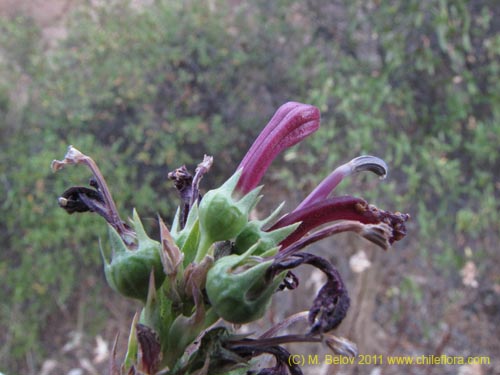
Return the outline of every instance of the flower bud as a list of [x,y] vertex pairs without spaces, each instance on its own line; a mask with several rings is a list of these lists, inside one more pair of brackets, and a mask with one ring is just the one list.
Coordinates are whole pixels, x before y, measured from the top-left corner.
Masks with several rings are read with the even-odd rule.
[[211,304],[217,314],[222,318],[230,322],[239,324],[251,322],[263,316],[272,297],[283,277],[277,277],[270,282],[266,278],[266,273],[273,260],[259,262],[251,256],[258,247],[259,242],[242,255],[230,255],[218,259],[208,273],[206,284],[206,291]]
[[258,195],[261,189],[257,188],[236,201],[232,195],[242,171],[236,173],[219,188],[207,192],[201,201],[199,208],[199,221],[201,238],[197,256],[195,261],[200,262],[207,253],[210,246],[214,242],[232,239],[240,233],[248,222],[248,217],[250,210],[254,207],[258,200]]
[[103,253],[103,258],[105,262],[105,275],[108,283],[114,290],[127,297],[141,300],[145,302],[147,298],[151,273],[153,270],[156,288],[160,287],[165,279],[165,275],[160,255],[161,249],[161,244],[149,238],[145,232],[141,222],[136,212],[134,210],[133,220],[134,228],[137,235],[137,249],[133,250],[129,250],[116,230],[110,226],[109,228],[110,242],[112,253],[111,262],[108,262]]

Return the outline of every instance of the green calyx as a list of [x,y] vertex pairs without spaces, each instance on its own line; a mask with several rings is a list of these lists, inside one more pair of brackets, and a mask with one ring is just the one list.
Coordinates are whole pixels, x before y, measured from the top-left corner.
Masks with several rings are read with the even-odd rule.
[[149,238],[145,232],[142,224],[136,211],[134,209],[133,218],[133,226],[137,236],[137,249],[131,250],[127,247],[120,236],[110,225],[109,230],[110,245],[112,250],[111,261],[107,260],[101,248],[101,251],[105,265],[104,267],[106,279],[108,283],[114,290],[127,297],[137,299],[145,302],[148,294],[150,274],[154,272],[155,284],[158,288],[165,279],[165,275],[162,264],[160,255],[161,247],[160,243]]
[[242,171],[238,171],[219,188],[207,192],[200,203],[199,209],[200,243],[196,257],[195,262],[200,262],[209,251],[209,249],[214,242],[228,240],[235,238],[244,228],[248,221],[248,217],[251,210],[259,200],[260,187],[253,190],[237,201],[232,197]]
[[262,258],[252,257],[253,253],[259,248],[259,243],[257,243],[242,255],[231,255],[218,259],[207,274],[206,289],[209,300],[216,313],[222,318],[230,322],[240,324],[247,323],[259,319],[264,315],[273,294],[282,280],[282,276],[268,282],[265,277],[266,272],[273,261],[262,261]]
[[248,222],[241,232],[238,235],[235,240],[235,249],[236,253],[241,254],[245,252],[258,242],[260,242],[253,255],[261,255],[268,250],[276,247],[298,227],[301,223],[295,223],[291,225],[280,228],[273,231],[266,231],[262,229],[275,221],[284,204],[281,204],[277,209],[266,218],[262,220],[255,220]]

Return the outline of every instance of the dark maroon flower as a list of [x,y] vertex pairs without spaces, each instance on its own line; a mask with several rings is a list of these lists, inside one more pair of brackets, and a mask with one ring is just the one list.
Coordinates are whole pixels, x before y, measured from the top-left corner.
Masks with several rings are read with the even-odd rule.
[[284,216],[274,225],[269,230],[274,230],[295,223],[301,222],[298,228],[281,243],[283,249],[289,246],[317,227],[334,221],[343,220],[356,221],[365,224],[377,224],[384,223],[391,229],[388,233],[388,240],[390,244],[403,238],[406,233],[405,223],[409,218],[409,214],[393,213],[379,209],[372,205],[370,205],[363,199],[350,196],[343,196],[330,198],[324,200],[304,207]]

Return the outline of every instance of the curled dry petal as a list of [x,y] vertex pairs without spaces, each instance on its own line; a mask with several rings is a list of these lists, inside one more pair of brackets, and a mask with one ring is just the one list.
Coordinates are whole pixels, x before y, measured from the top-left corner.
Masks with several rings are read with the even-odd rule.
[[312,265],[322,271],[327,277],[327,281],[318,293],[309,312],[308,320],[311,326],[310,334],[319,334],[327,332],[337,327],[345,317],[350,304],[350,300],[348,296],[346,288],[338,271],[332,264],[322,257],[307,253],[297,253],[284,257],[276,257],[275,261],[268,269],[266,277],[272,279],[278,274],[284,270],[292,269],[304,264]]
[[54,172],[58,171],[64,168],[65,165],[76,164],[84,163],[88,157],[81,152],[77,149],[70,145],[64,158],[62,161],[56,160],[52,160],[51,167]]
[[67,213],[71,214],[77,212],[81,213],[84,212],[94,212],[98,213],[102,216],[106,216],[105,202],[99,190],[96,190],[85,187],[72,187],[64,191],[58,199],[59,206],[64,209]]
[[192,190],[190,206],[192,207],[195,202],[197,202],[200,197],[199,190],[199,185],[202,178],[210,169],[213,163],[213,156],[204,155],[203,162],[199,163],[195,171],[195,175],[193,179],[192,186]]
[[175,186],[179,193],[182,203],[180,212],[179,223],[180,230],[184,228],[190,211],[194,204],[200,200],[199,185],[202,178],[209,170],[213,163],[213,157],[211,156],[204,155],[204,160],[196,167],[194,178],[185,166],[182,166],[173,171],[168,173],[168,178],[173,181]]
[[249,192],[259,184],[263,175],[276,156],[285,149],[290,147],[296,144],[314,132],[319,128],[320,120],[320,114],[318,109],[313,106],[294,102],[290,102],[281,106],[261,133],[253,144],[240,164],[238,168],[244,170],[238,182],[237,189],[240,193],[244,194]]
[[305,263],[309,264],[319,269],[325,273],[327,277],[327,281],[318,293],[309,312],[309,322],[311,325],[310,333],[325,333],[337,327],[345,317],[350,304],[350,300],[348,296],[347,291],[338,270],[329,262],[323,258],[312,254],[302,253],[297,255],[303,259]]
[[180,209],[179,225],[180,229],[184,228],[188,215],[190,208],[190,203],[192,199],[192,185],[193,177],[186,167],[187,166],[181,166],[173,171],[168,173],[168,178],[173,181],[176,188],[180,196],[182,203]]
[[335,329],[342,321],[345,317],[350,304],[350,299],[344,286],[339,286],[336,280],[328,280],[326,284],[319,291],[309,312],[309,321],[311,325],[311,333],[323,333]]
[[83,164],[90,169],[94,177],[91,181],[91,186],[95,188],[95,191],[87,188],[75,187],[69,189],[65,191],[58,201],[60,206],[65,209],[68,213],[79,212],[95,212],[104,217],[107,222],[116,230],[128,247],[134,247],[135,234],[121,219],[106,182],[97,165],[92,158],[84,154],[77,149],[70,145],[64,158],[62,161],[56,160],[52,160],[51,167],[54,172],[61,170],[67,165]]

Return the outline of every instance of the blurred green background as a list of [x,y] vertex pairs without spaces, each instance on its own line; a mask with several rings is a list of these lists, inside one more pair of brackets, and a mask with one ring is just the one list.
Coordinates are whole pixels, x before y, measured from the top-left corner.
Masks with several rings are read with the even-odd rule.
[[[378,0],[242,1],[235,0],[189,1],[159,1],[65,2],[55,18],[41,21],[39,14],[12,2],[1,2],[0,35],[0,284],[0,370],[8,374],[38,374],[48,358],[78,362],[79,354],[66,346],[75,332],[85,333],[89,346],[100,332],[110,341],[120,326],[120,312],[137,308],[116,299],[104,282],[97,240],[106,235],[103,221],[91,215],[69,216],[57,207],[57,195],[73,184],[86,185],[90,176],[84,168],[69,168],[54,176],[49,168],[53,158],[62,158],[69,143],[93,157],[101,167],[124,218],[136,207],[153,234],[157,214],[170,221],[178,201],[166,174],[184,163],[193,169],[206,153],[215,156],[214,168],[203,182],[204,190],[228,178],[259,131],[282,103],[291,100],[314,104],[322,110],[322,127],[319,132],[275,161],[264,182],[273,188],[264,191],[276,204],[286,199],[296,203],[336,166],[366,152],[383,158],[390,167],[389,179],[379,184],[372,176],[360,176],[342,184],[339,194],[351,192],[387,209],[410,212],[409,237],[381,258],[387,270],[372,295],[378,306],[371,318],[385,328],[387,345],[397,347],[396,353],[434,353],[438,348],[447,353],[492,356],[500,352],[499,204],[500,192],[500,8],[495,0]],[[467,268],[477,284],[463,279]],[[483,371],[494,371],[494,363]]]

